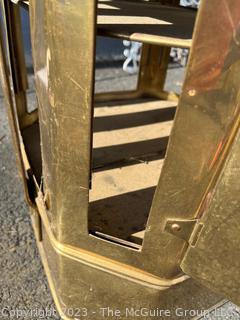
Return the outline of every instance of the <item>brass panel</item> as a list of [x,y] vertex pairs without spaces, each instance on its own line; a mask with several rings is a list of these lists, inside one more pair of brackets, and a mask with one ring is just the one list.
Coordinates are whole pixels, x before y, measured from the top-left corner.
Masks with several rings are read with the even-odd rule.
[[188,274],[199,281],[204,285],[221,293],[240,306],[240,279],[239,275],[240,269],[240,235],[239,231],[240,209],[240,139],[240,131],[238,128],[238,134],[230,151],[221,175],[214,190],[209,192],[208,197],[210,204],[204,211],[201,221],[204,226],[196,244],[190,245],[181,265],[182,269]]
[[208,195],[214,187],[214,183],[219,174],[219,168],[225,160],[221,156],[231,139],[239,113],[240,99],[239,85],[240,81],[240,60],[238,43],[240,36],[238,25],[240,18],[240,2],[236,0],[225,1],[214,0],[210,1],[202,0],[197,19],[193,45],[187,70],[185,82],[175,118],[165,161],[153,202],[143,244],[143,253],[148,261],[154,257],[154,261],[158,268],[158,273],[170,276],[180,271],[179,265],[186,247],[186,242],[165,232],[164,228],[167,220],[192,220],[201,215],[208,201]]
[[[43,168],[41,183],[36,200],[37,208],[32,215],[40,249],[56,302],[59,308],[78,308],[83,301],[88,308],[98,308],[112,300],[115,309],[119,302],[121,309],[130,304],[131,307],[149,306],[173,309],[177,303],[189,309],[200,301],[198,306],[206,308],[220,299],[191,280],[187,280],[180,267],[180,263],[195,225],[195,220],[202,215],[209,202],[209,194],[214,188],[224,162],[226,153],[235,133],[239,112],[239,85],[240,81],[237,21],[240,20],[240,3],[236,0],[229,0],[227,4],[225,0],[203,0],[197,21],[192,52],[182,96],[180,100],[170,141],[167,156],[154,199],[142,247],[133,248],[99,238],[88,233],[88,210],[91,163],[93,100],[95,47],[96,10],[96,1],[30,0],[30,9],[32,40],[37,93],[39,105],[39,120],[41,139],[41,149]],[[154,95],[169,94],[162,92],[165,76],[169,50],[151,46],[151,54],[145,53],[142,59],[160,59],[142,66],[145,74],[139,83],[139,91],[127,93],[132,98],[147,94],[154,88]],[[185,228],[181,238],[165,229],[167,221],[181,221]],[[25,160],[25,169],[30,168],[24,147],[17,141],[17,150]],[[20,139],[13,107],[8,100],[12,112],[10,120],[16,127],[14,134]],[[98,99],[114,98],[117,94],[100,95]],[[3,83],[7,83],[6,68],[2,68],[4,73]],[[10,96],[9,84],[5,89],[6,97]],[[154,75],[155,68],[158,75]]]
[[[93,27],[94,23],[93,6],[74,7],[80,2],[73,2],[71,6],[65,6],[58,2],[45,1],[45,6],[40,2],[33,1],[31,10],[33,46],[38,95],[40,106],[40,123],[42,143],[44,189],[46,206],[52,227],[58,240],[102,255],[111,259],[134,266],[161,278],[169,280],[182,275],[179,263],[187,243],[164,232],[165,219],[195,219],[200,204],[204,201],[206,192],[217,171],[217,161],[213,161],[218,148],[227,141],[238,106],[238,73],[234,72],[237,67],[236,59],[231,59],[228,65],[220,64],[216,73],[215,56],[219,55],[219,61],[223,61],[226,56],[234,53],[235,47],[224,46],[225,38],[231,40],[232,34],[230,28],[215,36],[215,30],[222,26],[223,17],[219,13],[219,19],[209,19],[209,15],[215,17],[215,6],[220,7],[214,1],[210,4],[203,0],[195,34],[195,39],[183,93],[178,109],[165,163],[155,197],[144,239],[142,250],[135,250],[89,235],[87,228],[89,168],[91,141],[91,107],[94,39]],[[206,79],[206,66],[212,70]],[[69,29],[73,31],[70,38],[65,30]],[[88,14],[92,17],[82,21]],[[209,55],[209,49],[213,50],[213,55]],[[85,34],[80,32],[86,26]],[[224,23],[228,26],[228,20]]]
[[88,194],[90,179],[92,101],[94,80],[95,34],[96,5],[95,1],[82,1],[74,0],[67,4],[61,1],[39,1],[31,0],[30,5],[32,40],[36,84],[39,106],[40,129],[42,145],[43,179],[44,192],[52,226],[58,240],[62,242],[74,243],[83,234],[88,235],[87,226]]

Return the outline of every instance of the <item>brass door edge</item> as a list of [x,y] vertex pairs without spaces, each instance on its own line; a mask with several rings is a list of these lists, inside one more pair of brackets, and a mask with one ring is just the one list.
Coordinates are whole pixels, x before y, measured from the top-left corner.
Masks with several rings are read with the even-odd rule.
[[47,234],[52,247],[57,253],[70,259],[72,259],[90,267],[109,273],[130,281],[141,284],[143,286],[159,290],[165,290],[169,288],[174,285],[181,283],[189,278],[186,274],[173,279],[164,279],[160,278],[136,268],[113,260],[80,248],[75,248],[69,245],[64,244],[58,241],[54,235],[51,228],[46,212],[41,192],[36,199],[36,203]]

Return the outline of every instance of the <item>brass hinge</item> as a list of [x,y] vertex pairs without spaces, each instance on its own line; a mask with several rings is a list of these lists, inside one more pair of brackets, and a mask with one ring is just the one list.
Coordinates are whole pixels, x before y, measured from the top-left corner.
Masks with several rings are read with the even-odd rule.
[[168,219],[165,225],[164,231],[184,240],[192,246],[194,246],[196,243],[200,235],[204,225],[197,219],[190,220],[186,220]]

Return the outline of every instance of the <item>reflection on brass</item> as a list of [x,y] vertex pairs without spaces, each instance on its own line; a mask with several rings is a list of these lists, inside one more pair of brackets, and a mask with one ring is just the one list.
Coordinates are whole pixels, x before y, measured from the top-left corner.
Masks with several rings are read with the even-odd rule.
[[[19,1],[1,0],[0,61],[1,77],[14,142],[38,245],[54,299],[59,312],[64,319],[78,319],[78,315],[66,311],[86,308],[88,318],[103,319],[99,308],[108,307],[119,311],[122,318],[134,319],[137,314],[126,315],[126,310],[155,309],[171,310],[171,320],[180,318],[174,311],[179,306],[184,309],[207,309],[223,300],[212,289],[240,304],[239,281],[240,260],[239,249],[239,200],[240,156],[239,113],[240,55],[239,51],[240,33],[240,0],[202,0],[199,11],[178,7],[178,1],[132,1],[69,1],[41,0]],[[133,90],[94,94],[94,82],[96,35],[103,35],[125,39],[134,39],[143,42],[137,89]],[[27,113],[26,96],[27,82],[18,5],[23,4],[30,14],[31,36],[38,110],[33,113]],[[192,49],[181,95],[165,91],[170,49],[172,45]],[[142,319],[152,319],[148,313]]]

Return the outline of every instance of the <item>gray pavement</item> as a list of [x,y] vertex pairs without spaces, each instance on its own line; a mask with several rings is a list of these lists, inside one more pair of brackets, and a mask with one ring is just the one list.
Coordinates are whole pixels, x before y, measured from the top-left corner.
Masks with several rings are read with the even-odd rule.
[[[0,315],[0,319],[41,319],[39,316],[35,318],[33,315],[15,316],[11,317],[11,313],[7,313],[7,309],[25,311],[48,308],[49,309],[54,308],[53,302],[44,272],[37,249],[31,225],[27,207],[24,200],[22,187],[16,167],[15,158],[10,135],[2,93],[0,91],[0,311],[4,309],[4,314]],[[96,74],[96,87],[97,91],[104,90],[115,89],[119,88],[126,89],[133,87],[136,82],[136,76],[128,76],[118,68],[99,68]],[[213,314],[205,319],[218,320],[240,319],[240,309],[227,301],[222,308],[218,309],[218,315]],[[169,72],[168,85],[179,91],[181,87],[183,70],[182,68],[172,68]],[[33,80],[30,76],[30,88],[28,97],[31,105],[34,105],[34,94],[32,88]],[[61,318],[52,315],[41,318],[52,320]]]

